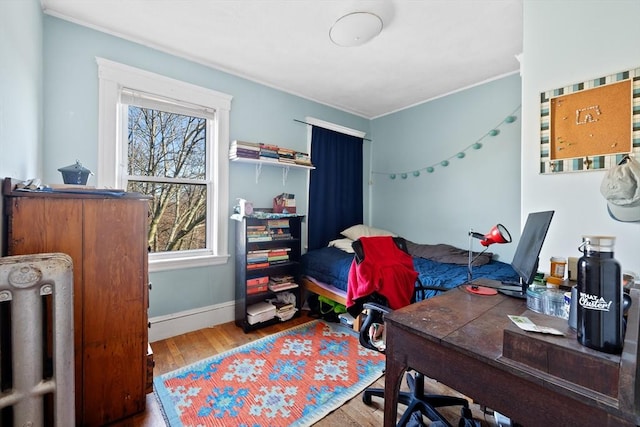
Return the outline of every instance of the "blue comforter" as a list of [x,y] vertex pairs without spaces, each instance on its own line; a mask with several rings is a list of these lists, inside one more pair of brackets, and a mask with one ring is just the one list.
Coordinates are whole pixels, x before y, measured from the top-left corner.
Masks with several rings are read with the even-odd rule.
[[[319,281],[332,285],[346,292],[350,267],[354,256],[334,247],[325,247],[316,250],[310,251],[302,256],[302,274],[312,277]],[[467,278],[467,265],[444,263],[414,256],[413,260],[415,268],[423,285],[428,286],[438,286],[448,288],[452,288],[464,283]],[[482,277],[496,280],[511,281],[518,281],[518,275],[509,264],[491,259],[489,263],[473,268],[473,279]],[[434,292],[428,292],[424,298],[432,296]]]

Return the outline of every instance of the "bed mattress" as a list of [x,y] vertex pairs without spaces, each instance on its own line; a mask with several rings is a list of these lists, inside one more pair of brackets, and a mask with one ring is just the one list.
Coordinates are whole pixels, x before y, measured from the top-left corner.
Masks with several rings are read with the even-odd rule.
[[[302,256],[302,274],[313,278],[318,281],[330,284],[346,292],[347,288],[349,272],[354,255],[333,247],[326,247],[310,251]],[[437,262],[429,259],[413,256],[414,267],[418,273],[421,283],[426,286],[437,286],[447,288],[452,288],[463,284],[467,279],[467,265]],[[509,264],[495,260],[492,260],[486,264],[473,268],[473,279],[483,277],[503,281],[518,281],[518,275]],[[425,298],[433,295],[426,293]]]

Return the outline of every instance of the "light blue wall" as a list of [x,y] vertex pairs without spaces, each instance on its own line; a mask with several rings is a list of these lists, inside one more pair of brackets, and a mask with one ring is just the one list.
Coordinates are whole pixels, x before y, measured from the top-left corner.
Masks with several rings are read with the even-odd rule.
[[640,273],[640,222],[630,223],[617,222],[608,216],[606,201],[599,191],[605,170],[547,175],[539,175],[540,144],[540,92],[640,67],[640,26],[637,21],[640,16],[640,0],[588,1],[557,0],[553,1],[526,1],[524,3],[523,105],[522,186],[523,213],[552,207],[556,211],[541,254],[541,266],[548,270],[550,256],[580,257],[581,253],[577,250],[583,235],[611,235],[617,237],[615,255],[623,269]]
[[33,178],[39,176],[40,144],[42,133],[42,21],[43,17],[38,0],[2,0],[0,4],[0,177]]
[[[55,18],[46,16],[44,20],[44,92],[44,158],[43,178],[46,183],[63,182],[57,169],[79,160],[89,169],[95,170],[97,162],[98,118],[98,82],[96,57],[100,57],[226,93],[233,96],[230,118],[230,138],[275,144],[302,151],[307,149],[307,126],[293,121],[309,116],[369,133],[369,121],[365,119],[222,72],[115,37]],[[223,303],[234,299],[234,256],[225,266],[153,273],[149,315],[153,317]],[[274,196],[283,192],[295,193],[298,205],[306,206],[306,171],[292,169],[284,186],[281,168],[263,167],[259,180],[256,184],[254,165],[232,163],[230,167],[230,204],[234,204],[236,198],[241,197],[254,202],[256,207],[270,207]],[[234,255],[235,247],[233,240],[235,223],[230,221],[230,254]]]
[[[521,80],[518,74],[508,76],[419,105],[409,109],[373,120],[371,126],[373,137],[372,148],[371,213],[373,226],[393,231],[415,242],[432,244],[447,243],[463,248],[468,247],[468,232],[470,228],[483,233],[497,223],[503,223],[512,234],[514,244],[491,246],[490,250],[507,262],[511,261],[520,233],[520,173],[521,113],[516,111],[517,120],[511,124],[503,123],[504,119],[520,107],[521,101]],[[461,160],[454,156],[477,141],[482,143],[481,150],[468,149]],[[438,163],[453,156],[448,167],[442,167]],[[497,136],[486,136],[494,128],[500,131]],[[434,173],[428,173],[423,168],[434,165]],[[403,171],[409,173],[405,180],[398,174]],[[396,172],[396,179],[390,179],[391,172]],[[414,171],[420,171],[419,177],[412,176]]]
[[[20,178],[40,176],[46,184],[62,182],[57,169],[79,160],[90,169],[97,169],[97,125],[98,85],[96,57],[105,58],[233,95],[230,138],[273,143],[300,150],[307,148],[307,127],[293,120],[310,116],[366,132],[373,142],[365,142],[365,171],[372,160],[376,171],[413,170],[452,155],[500,122],[519,102],[519,77],[513,76],[371,121],[115,37],[42,14],[38,0],[0,2],[3,37],[0,46],[3,55],[0,130],[0,174]],[[370,212],[374,225],[391,229],[413,240],[428,242],[444,241],[465,247],[467,229],[471,226],[483,231],[499,220],[511,227],[520,196],[510,187],[519,185],[511,160],[518,148],[519,126],[518,122],[460,162],[434,174],[400,182],[376,174],[365,201],[370,208],[365,210],[365,222],[369,222]],[[159,316],[233,300],[233,256],[227,265],[214,268],[198,268],[151,274],[152,288],[149,316]],[[273,196],[282,192],[296,193],[300,205],[305,205],[306,172],[292,169],[284,186],[281,169],[264,167],[257,183],[254,166],[233,163],[230,168],[230,203],[239,197],[253,201],[256,206],[269,206]],[[501,217],[487,205],[485,189],[499,181],[504,197],[512,202],[504,203]],[[470,201],[451,200],[449,196],[458,192],[443,189],[456,184],[480,202],[479,207],[466,217],[455,219],[461,211],[469,212]],[[504,163],[499,180],[480,166],[496,160]],[[28,47],[18,47],[16,40],[29,40]],[[467,187],[484,181],[476,193]],[[230,239],[229,253],[235,253],[234,241]],[[230,238],[234,232],[234,223],[230,223]],[[482,104],[477,108],[467,107],[477,102]],[[450,237],[459,234],[459,242]],[[431,133],[438,138],[424,138]]]
[[[42,110],[42,81],[43,77],[42,54],[42,21],[43,17],[38,0],[0,0],[0,180],[6,177],[33,178],[40,176],[40,164],[43,115]],[[4,253],[3,244],[4,240],[2,227],[0,227],[0,253]],[[0,213],[4,210],[0,200]]]

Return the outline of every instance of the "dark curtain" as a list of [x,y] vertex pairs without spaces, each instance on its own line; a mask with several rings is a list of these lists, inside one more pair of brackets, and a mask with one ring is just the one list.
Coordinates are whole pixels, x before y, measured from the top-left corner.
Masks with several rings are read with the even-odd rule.
[[319,127],[312,126],[311,157],[315,169],[310,172],[309,207],[308,220],[308,250],[327,246],[329,241],[340,237],[340,232],[350,226],[363,223],[363,139]]

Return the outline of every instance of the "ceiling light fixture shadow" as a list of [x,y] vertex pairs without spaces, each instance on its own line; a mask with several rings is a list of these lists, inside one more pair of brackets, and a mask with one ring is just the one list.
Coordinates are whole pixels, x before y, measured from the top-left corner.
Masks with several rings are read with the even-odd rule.
[[354,12],[345,15],[338,19],[330,29],[329,34],[331,41],[338,46],[347,47],[359,46],[364,44],[379,35],[383,27],[383,20],[377,15],[370,12]]

